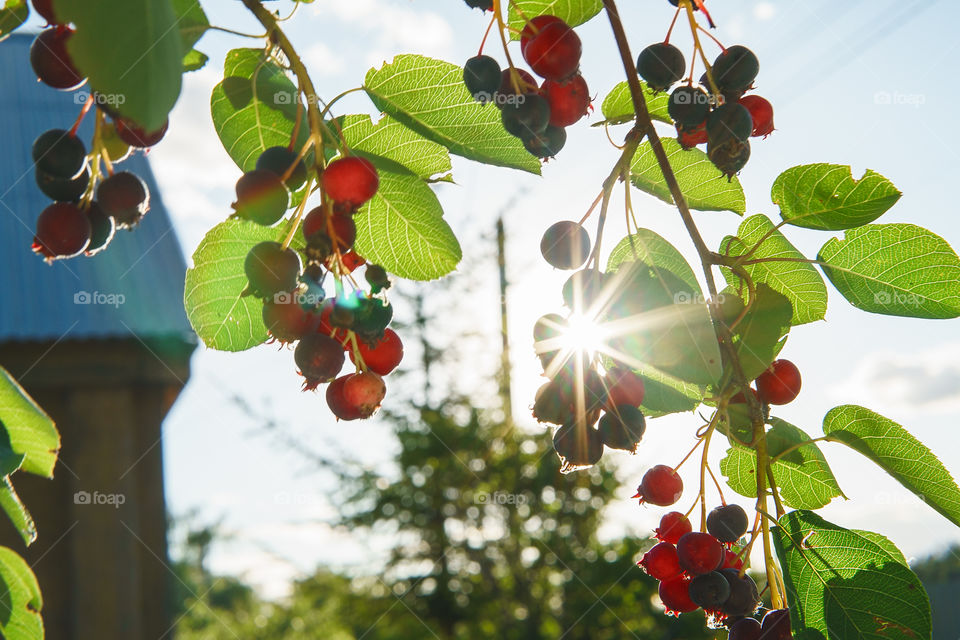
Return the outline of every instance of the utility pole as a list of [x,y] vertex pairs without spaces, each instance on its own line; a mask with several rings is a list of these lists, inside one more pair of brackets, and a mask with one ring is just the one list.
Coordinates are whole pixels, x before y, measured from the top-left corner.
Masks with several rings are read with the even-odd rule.
[[513,425],[513,415],[511,381],[511,366],[509,346],[507,297],[508,284],[506,274],[505,237],[503,219],[502,214],[497,218],[496,229],[497,255],[499,274],[501,324],[501,362],[499,379],[500,385],[500,394],[505,423],[508,427]]

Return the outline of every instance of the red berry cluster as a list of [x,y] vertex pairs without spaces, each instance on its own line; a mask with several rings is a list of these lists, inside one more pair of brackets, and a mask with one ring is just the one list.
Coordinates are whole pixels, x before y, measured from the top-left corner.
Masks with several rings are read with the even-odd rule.
[[[346,155],[330,163],[320,174],[323,202],[304,217],[301,229],[305,243],[301,254],[272,240],[255,245],[247,255],[244,266],[248,282],[247,292],[263,300],[263,321],[275,341],[295,344],[294,361],[305,379],[304,390],[312,390],[327,382],[326,401],[338,419],[351,420],[370,417],[379,406],[387,391],[382,377],[394,371],[403,357],[403,345],[398,335],[389,327],[394,312],[384,293],[391,286],[386,271],[379,265],[367,264],[364,273],[369,290],[359,289],[348,275],[365,261],[352,250],[357,231],[352,215],[375,195],[380,184],[377,170],[367,159]],[[268,226],[280,221],[288,207],[290,190],[298,189],[306,180],[307,171],[300,156],[286,148],[276,147],[263,151],[254,170],[245,173],[237,183],[237,200],[234,204],[235,216]],[[357,369],[340,376],[348,355]],[[329,275],[336,295],[328,297],[324,288]],[[348,292],[344,280],[353,285]]]
[[[708,71],[700,79],[699,86],[695,86],[691,75],[685,83],[673,90],[669,98],[668,111],[676,126],[679,141],[685,149],[706,143],[708,158],[720,170],[730,178],[744,167],[750,156],[750,137],[766,137],[774,130],[772,105],[765,99],[756,95],[744,95],[751,89],[759,71],[759,62],[752,50],[740,45],[724,48]],[[637,70],[653,91],[665,91],[681,80],[687,71],[687,66],[683,53],[668,41],[649,45],[638,55]]]
[[[70,130],[52,129],[37,137],[32,148],[36,181],[40,190],[55,202],[42,211],[37,220],[33,250],[49,261],[77,256],[84,252],[89,257],[103,250],[111,242],[116,229],[133,229],[149,209],[149,193],[146,185],[135,173],[114,171],[113,166],[127,157],[131,148],[147,148],[162,140],[167,126],[150,133],[116,113],[103,96],[93,93],[84,105],[77,121]],[[34,0],[34,8],[52,25],[37,36],[30,49],[30,63],[39,80],[56,89],[70,91],[80,87],[87,81],[73,64],[66,46],[75,33],[71,26],[58,23],[50,1]],[[100,124],[96,147],[90,154],[77,133],[81,121],[94,104],[113,121],[106,122],[97,114]],[[102,141],[112,136],[118,141],[110,151],[117,157],[110,157]],[[107,169],[106,178],[101,172],[101,160]]]
[[522,30],[520,41],[522,55],[531,68],[543,81],[539,88],[534,77],[526,71],[514,68],[502,70],[496,60],[489,56],[479,55],[468,60],[464,68],[464,82],[474,99],[483,103],[493,102],[501,111],[501,119],[506,130],[520,139],[531,154],[543,159],[555,156],[563,147],[567,138],[565,128],[578,122],[590,110],[591,100],[586,82],[579,72],[581,53],[581,42],[575,31],[563,20],[553,15],[543,15],[531,19]]
[[[621,367],[610,368],[602,375],[581,356],[569,359],[537,392],[532,414],[539,422],[558,425],[552,441],[567,470],[596,464],[602,457],[604,446],[634,453],[645,432],[645,418],[639,407],[643,400],[645,391],[642,379],[631,370]],[[565,319],[555,313],[540,319],[535,328],[535,337],[539,344],[549,343],[553,338],[547,336],[562,328]],[[542,352],[541,357],[545,370],[550,371],[554,353]]]
[[[746,574],[740,575],[745,563],[733,546],[748,530],[747,514],[738,505],[724,505],[713,510],[707,520],[707,532],[694,532],[688,518],[679,512],[669,512],[663,516],[654,536],[660,541],[646,553],[638,564],[649,575],[660,581],[659,594],[668,615],[677,615],[702,608],[716,620],[731,623],[754,614],[760,602],[756,583]],[[671,478],[672,468],[659,466],[648,472],[638,493],[672,495],[677,481]],[[660,487],[657,482],[665,482],[670,486]]]

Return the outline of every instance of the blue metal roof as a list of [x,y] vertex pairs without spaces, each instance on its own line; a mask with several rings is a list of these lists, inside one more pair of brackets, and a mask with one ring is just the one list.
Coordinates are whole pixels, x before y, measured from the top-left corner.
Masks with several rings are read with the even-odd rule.
[[[56,261],[50,266],[30,250],[37,218],[50,201],[36,186],[30,148],[36,136],[51,128],[70,129],[81,108],[75,101],[76,93],[58,92],[38,82],[27,59],[34,34],[13,34],[0,44],[0,168],[0,341],[81,340],[87,339],[176,337],[188,341],[196,341],[183,309],[185,260],[146,157],[138,152],[118,166],[138,174],[149,186],[152,208],[134,231],[118,230],[110,246],[97,256]],[[93,116],[88,113],[80,132],[88,147],[92,138]]]

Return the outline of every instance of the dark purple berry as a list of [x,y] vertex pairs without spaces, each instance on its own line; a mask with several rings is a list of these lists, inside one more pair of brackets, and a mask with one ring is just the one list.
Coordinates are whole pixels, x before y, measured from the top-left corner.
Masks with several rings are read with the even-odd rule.
[[113,217],[116,222],[117,228],[130,229],[137,225],[145,214],[149,211],[149,194],[146,184],[135,174],[128,172],[118,172],[102,181],[97,190],[97,199],[104,212]]
[[707,531],[722,542],[732,543],[740,539],[746,532],[749,526],[748,516],[741,506],[734,504],[718,506],[707,515]]
[[685,59],[682,52],[676,47],[667,43],[656,43],[643,49],[638,57],[637,64],[638,73],[654,91],[663,91],[682,78],[686,68]]
[[284,249],[280,243],[271,241],[265,241],[256,245],[249,251],[244,263],[244,271],[248,279],[250,292],[262,298],[271,297],[278,293],[286,293],[292,291],[296,288],[301,265],[299,257],[296,252],[288,248]]
[[52,177],[66,179],[76,178],[83,170],[86,164],[86,156],[87,152],[84,144],[78,137],[60,129],[52,129],[45,132],[36,138],[32,147],[32,156],[38,170]]

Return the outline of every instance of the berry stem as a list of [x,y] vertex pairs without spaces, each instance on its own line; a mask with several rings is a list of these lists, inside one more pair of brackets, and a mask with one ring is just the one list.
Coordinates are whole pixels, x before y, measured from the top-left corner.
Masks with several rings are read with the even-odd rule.
[[[320,99],[307,70],[296,50],[284,32],[280,27],[276,16],[268,10],[257,0],[241,0],[246,8],[252,13],[265,29],[269,38],[284,53],[290,64],[291,69],[297,78],[299,87],[306,100],[306,107],[312,135],[315,139],[317,149],[322,150],[323,146],[322,142],[324,132],[335,138],[325,125],[319,109]],[[326,167],[325,153],[319,152],[315,154],[316,168],[321,171]],[[292,237],[292,232],[288,235]]]
[[96,192],[96,187],[101,174],[100,167],[100,159],[103,152],[102,136],[101,134],[104,118],[103,113],[98,110],[95,115],[94,126],[94,132],[90,157],[90,179],[86,190],[81,199],[81,209],[88,210]]
[[664,40],[664,44],[669,44],[672,33],[680,14],[682,9],[678,5],[678,7],[670,24],[670,26]]
[[282,244],[282,249],[287,249],[290,245],[295,234],[298,229],[306,208],[306,204],[313,180],[312,176],[306,183],[306,189],[304,197],[298,206],[295,214],[291,221],[286,235]]
[[696,25],[697,30],[701,32],[712,40],[716,44],[720,47],[721,51],[724,52],[726,51],[726,47],[712,34],[708,30],[703,28],[698,22]]
[[290,141],[288,145],[288,150],[292,150],[294,147],[299,134],[302,123],[304,109],[304,105],[302,100],[302,96],[298,93],[297,98],[297,109],[295,119],[294,127],[290,137]]
[[[296,158],[285,171],[281,177],[281,181],[286,182],[295,170],[300,161],[305,157],[314,143],[314,140],[311,136],[302,147]],[[309,196],[309,191],[305,193]]]
[[339,94],[332,99],[329,103],[327,103],[322,113],[321,112],[321,117],[325,118],[334,104],[341,99],[346,96],[353,93],[365,90],[363,87],[356,87],[344,91]]
[[75,137],[80,126],[85,117],[91,108],[92,108],[94,97],[92,92],[87,98],[75,122],[67,134],[71,137]]
[[715,95],[719,95],[720,92],[713,76],[712,68],[705,54],[699,38],[698,31],[699,26],[694,15],[694,9],[691,0],[680,0],[679,6],[685,8],[690,26],[696,52],[699,54],[705,66],[708,82],[711,92]]
[[479,56],[483,55],[483,51],[487,41],[488,37],[493,26],[497,22],[496,15],[492,16],[487,28],[482,39],[477,55]]
[[786,513],[782,502],[779,493],[776,483],[775,477],[773,473],[772,463],[767,468],[768,482],[774,501],[778,518],[783,516]]
[[502,0],[493,0],[493,13],[498,27],[497,29],[507,61],[512,84],[519,95],[525,92],[521,89],[525,84],[520,77],[512,60],[505,34],[507,27],[503,19],[501,8]]

